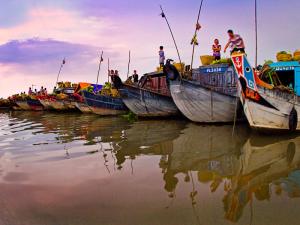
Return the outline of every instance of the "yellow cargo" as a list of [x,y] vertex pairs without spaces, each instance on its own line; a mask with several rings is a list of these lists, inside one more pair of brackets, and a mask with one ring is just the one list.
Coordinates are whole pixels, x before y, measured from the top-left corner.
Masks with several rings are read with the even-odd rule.
[[296,50],[294,53],[294,60],[296,61],[300,61],[300,50]]
[[174,65],[176,69],[180,72],[183,72],[185,67],[185,64],[183,63],[176,63],[172,64]]
[[200,60],[201,60],[203,66],[209,65],[213,62],[215,58],[213,56],[209,55],[202,55],[204,56],[200,56]]
[[71,88],[71,82],[65,82],[65,87],[67,88]]
[[292,61],[293,59],[292,54],[286,53],[282,53],[278,52],[276,57],[278,62],[283,62]]
[[159,72],[163,71],[163,67],[159,66],[161,67],[157,67],[156,71]]
[[116,97],[120,96],[119,95],[119,93],[117,89],[111,89],[111,96]]

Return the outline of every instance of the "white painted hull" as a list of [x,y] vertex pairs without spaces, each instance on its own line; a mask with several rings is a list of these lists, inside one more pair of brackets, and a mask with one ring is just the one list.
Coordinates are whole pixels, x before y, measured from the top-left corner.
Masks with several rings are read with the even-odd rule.
[[264,92],[263,89],[260,89],[259,93],[267,102],[271,104],[275,108],[268,107],[257,103],[251,100],[241,98],[242,104],[243,102],[244,112],[251,128],[261,130],[289,130],[289,116],[294,106],[296,110],[298,115],[298,119],[297,130],[300,130],[300,122],[299,118],[300,112],[300,107],[299,102],[294,103],[293,97],[291,94],[289,100],[286,98],[282,98],[272,94],[272,91],[268,91]]
[[189,119],[194,122],[205,123],[220,123],[233,122],[237,108],[237,98],[233,96],[223,94],[215,92],[203,87],[190,85],[187,82],[183,83],[177,81],[171,82],[170,89],[172,97],[176,105],[181,112]]

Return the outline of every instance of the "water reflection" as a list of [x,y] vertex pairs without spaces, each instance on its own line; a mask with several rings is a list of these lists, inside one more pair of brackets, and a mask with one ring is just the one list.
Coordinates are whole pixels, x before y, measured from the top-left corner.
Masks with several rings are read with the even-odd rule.
[[[27,215],[32,215],[31,223],[36,215],[30,208],[37,208],[45,214],[53,216],[61,215],[57,220],[64,224],[81,224],[65,216],[62,211],[78,214],[82,211],[81,218],[88,224],[99,224],[103,217],[118,208],[130,218],[140,218],[136,221],[128,220],[123,224],[151,224],[147,222],[150,204],[156,219],[152,224],[159,221],[165,224],[217,224],[237,223],[248,224],[256,220],[257,224],[275,224],[279,220],[285,221],[291,217],[292,208],[289,204],[292,199],[298,199],[300,195],[300,136],[259,136],[250,132],[245,126],[240,125],[236,128],[237,132],[232,137],[232,126],[203,126],[183,121],[168,120],[140,121],[130,123],[120,116],[115,118],[76,114],[46,114],[38,112],[16,112],[8,114],[0,114],[0,178],[0,192],[9,193],[1,186],[7,183],[16,185],[37,184],[45,187],[47,198],[68,189],[65,199],[56,198],[51,212],[34,202],[18,210]],[[285,204],[284,213],[274,215],[266,221],[260,220],[268,208],[273,209],[282,197]],[[89,208],[92,217],[86,216],[85,208],[63,208],[64,201],[72,201],[76,205],[86,204],[95,208]],[[114,214],[106,224],[121,224],[113,221],[123,221],[122,217]],[[27,195],[36,195],[36,187],[27,191]],[[49,184],[64,185],[68,188],[57,189]],[[138,210],[134,211],[127,207],[129,203]],[[46,220],[42,224],[56,224]],[[106,215],[96,213],[104,210]],[[16,163],[10,167],[7,163]],[[103,197],[107,200],[104,206]],[[180,218],[177,212],[182,212]],[[65,178],[68,182],[64,183]]]

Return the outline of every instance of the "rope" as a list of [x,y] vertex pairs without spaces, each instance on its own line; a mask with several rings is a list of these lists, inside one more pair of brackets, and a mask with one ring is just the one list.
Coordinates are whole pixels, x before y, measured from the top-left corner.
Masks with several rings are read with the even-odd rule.
[[[196,36],[198,30],[198,26],[200,18],[202,8],[203,4],[203,1],[205,0],[201,0],[201,3],[199,9],[197,18],[196,27],[193,38]],[[191,61],[191,78],[193,74],[192,75],[193,71],[192,73],[193,69],[192,70],[193,66],[194,57],[195,49],[195,42],[193,42],[192,58]]]
[[100,56],[100,60],[98,69],[97,76],[96,84],[98,85],[100,70],[101,72],[101,65],[103,61],[103,51],[102,51]]

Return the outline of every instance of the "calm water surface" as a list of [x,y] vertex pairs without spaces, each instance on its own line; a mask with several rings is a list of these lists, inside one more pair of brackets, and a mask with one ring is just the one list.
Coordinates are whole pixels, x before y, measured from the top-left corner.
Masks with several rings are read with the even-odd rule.
[[300,224],[300,137],[293,136],[277,137],[279,136],[264,137],[253,134],[244,126],[237,127],[235,134],[232,138],[232,126],[202,126],[178,120],[142,121],[131,123],[122,118],[102,118],[93,115],[36,113],[32,112],[0,112],[0,225],[189,225],[236,224],[271,225]]

